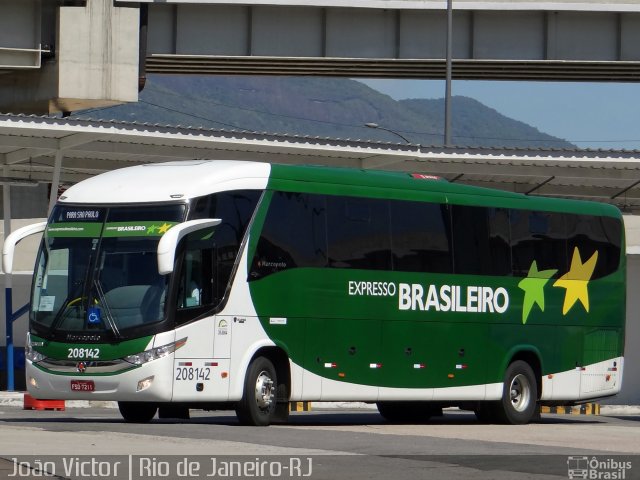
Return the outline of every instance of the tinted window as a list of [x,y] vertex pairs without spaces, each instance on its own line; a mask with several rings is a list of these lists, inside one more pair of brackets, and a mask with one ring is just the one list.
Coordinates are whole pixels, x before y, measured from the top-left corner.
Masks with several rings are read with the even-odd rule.
[[107,222],[122,222],[145,221],[181,221],[184,215],[185,205],[160,205],[158,206],[152,206],[144,207],[138,206],[132,207],[110,208],[108,214]]
[[489,236],[488,214],[486,208],[454,205],[452,209],[452,217],[454,253],[454,272],[461,274],[484,274],[488,275],[493,273]]
[[534,259],[539,270],[554,269],[564,273],[568,270],[574,248],[579,247],[583,263],[597,250],[599,255],[594,277],[606,275],[618,269],[623,225],[618,219],[510,209],[454,205],[450,207],[444,204],[274,192],[252,266],[252,277],[259,277],[288,268],[315,267],[352,268],[420,272],[527,276]]
[[581,215],[566,215],[568,239],[569,262],[573,256],[575,248],[578,248],[582,263],[587,262],[597,250],[598,256],[592,278],[598,278],[614,272],[618,267],[621,248],[622,234],[622,224],[618,219],[607,217],[600,217]]
[[512,266],[510,240],[509,210],[501,208],[487,208],[488,219],[489,241],[490,256],[492,265],[492,271],[494,275],[512,275]]
[[324,196],[284,192],[274,192],[258,243],[251,270],[253,277],[259,277],[282,270],[298,267],[323,267],[327,265],[326,238],[326,210]]
[[450,229],[449,212],[446,205],[417,202],[391,201],[390,204],[392,231],[394,270],[416,272],[450,273],[452,269],[450,242]]
[[216,256],[214,260],[216,267],[215,290],[213,294],[217,299],[221,299],[227,287],[243,238],[256,206],[261,192],[251,190],[241,191],[223,192],[203,197],[195,201],[190,212],[190,219],[212,218],[221,219],[222,223],[214,228],[214,233],[207,248]]
[[550,212],[541,212],[521,210],[510,210],[510,225],[513,273],[517,276],[527,276],[533,261],[535,260],[539,271],[550,269],[554,269],[565,272],[567,268],[567,247],[564,215]]
[[261,192],[250,190],[242,191],[222,192],[197,199],[192,206],[189,217],[191,219],[214,218],[221,219],[222,223],[216,227],[216,235],[219,249],[225,246],[237,246],[241,243],[248,224],[253,214]]
[[190,233],[184,240],[185,251],[178,281],[177,294],[177,314],[176,318],[179,323],[191,320],[210,310],[221,302],[226,292],[230,271],[223,263],[222,267],[216,263],[216,230],[214,228]]
[[384,200],[333,196],[327,196],[327,231],[329,262],[329,266],[340,268],[351,268],[381,270],[391,270],[391,246],[388,201]]

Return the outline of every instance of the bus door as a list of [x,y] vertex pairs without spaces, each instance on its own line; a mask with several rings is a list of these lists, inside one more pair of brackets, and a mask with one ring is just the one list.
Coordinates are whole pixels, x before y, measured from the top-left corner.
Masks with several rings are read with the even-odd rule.
[[181,264],[177,272],[176,325],[176,339],[186,338],[185,346],[176,351],[174,370],[174,401],[226,401],[228,396],[229,376],[229,363],[233,317],[215,315],[211,313],[221,301],[226,285],[219,285],[219,252],[215,242],[212,229],[205,229],[196,231],[185,236]]

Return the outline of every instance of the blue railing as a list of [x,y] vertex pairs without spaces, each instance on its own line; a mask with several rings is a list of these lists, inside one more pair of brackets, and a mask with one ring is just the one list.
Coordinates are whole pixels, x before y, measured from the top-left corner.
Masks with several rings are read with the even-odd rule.
[[13,332],[13,322],[29,311],[29,303],[21,307],[13,313],[12,290],[11,286],[10,288],[5,288],[5,307],[6,329],[6,349],[7,387],[7,391],[14,391],[15,387],[14,368],[14,355]]

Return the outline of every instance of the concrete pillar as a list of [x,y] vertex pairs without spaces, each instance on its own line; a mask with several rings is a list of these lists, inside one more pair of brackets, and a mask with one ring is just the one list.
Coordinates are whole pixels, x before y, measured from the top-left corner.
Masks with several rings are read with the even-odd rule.
[[[83,6],[63,6],[52,12],[43,10],[43,23],[55,22],[56,28],[55,57],[43,64],[42,68],[35,70],[15,71],[8,75],[0,75],[0,111],[45,114],[114,105],[120,103],[137,101],[138,88],[139,20],[139,8],[114,6],[113,0],[90,0]],[[47,18],[56,14],[58,18]]]

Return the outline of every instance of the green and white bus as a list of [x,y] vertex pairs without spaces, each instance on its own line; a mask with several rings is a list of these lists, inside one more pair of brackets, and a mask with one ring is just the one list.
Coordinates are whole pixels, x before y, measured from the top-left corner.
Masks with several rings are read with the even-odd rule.
[[29,393],[37,399],[117,400],[125,421],[149,422],[158,410],[161,417],[188,415],[188,409],[235,409],[242,424],[263,425],[287,420],[289,401],[359,401],[375,403],[387,420],[422,421],[446,405],[474,410],[481,420],[519,424],[531,421],[540,405],[573,404],[618,393],[622,382],[625,312],[625,254],[621,213],[611,205],[531,196],[454,184],[428,175],[235,161],[201,160],[130,167],[102,174],[74,185],[61,196],[47,223],[16,232],[4,249],[5,260],[11,259],[13,244],[25,235],[44,230],[33,279],[27,347],[26,378]]

